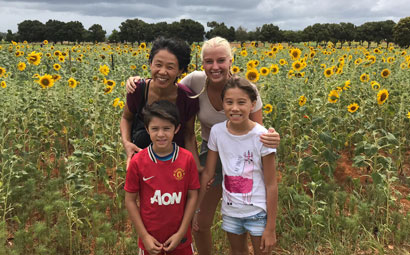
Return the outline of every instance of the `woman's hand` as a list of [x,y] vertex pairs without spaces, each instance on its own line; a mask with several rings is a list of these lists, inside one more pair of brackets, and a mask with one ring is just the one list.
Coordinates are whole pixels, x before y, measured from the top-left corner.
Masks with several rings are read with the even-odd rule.
[[140,151],[141,149],[131,142],[128,142],[124,144],[125,152],[126,150],[127,160],[127,165],[126,163],[127,170],[132,157],[135,153]]
[[268,131],[268,133],[262,134],[260,137],[260,141],[262,142],[264,146],[271,148],[278,148],[280,143],[280,137],[279,133],[276,132],[274,128],[269,128]]
[[126,89],[127,93],[133,93],[135,91],[136,85],[136,84],[141,77],[139,76],[133,76],[135,77],[131,77],[127,79],[126,85]]

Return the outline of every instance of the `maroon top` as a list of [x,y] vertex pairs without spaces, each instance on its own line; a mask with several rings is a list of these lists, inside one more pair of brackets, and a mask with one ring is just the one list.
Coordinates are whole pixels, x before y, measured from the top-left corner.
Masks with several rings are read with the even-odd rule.
[[[186,122],[196,115],[199,110],[199,102],[198,98],[193,99],[189,97],[195,95],[189,88],[182,84],[178,83],[177,96],[176,105],[180,114],[181,128],[174,137],[173,141],[177,143],[180,147],[185,147],[184,138]],[[141,99],[141,93],[144,93],[139,82],[136,85],[136,90],[132,93],[128,93],[126,102],[129,109],[134,115],[138,112],[139,107]],[[148,81],[146,81],[146,86],[148,85]],[[143,119],[142,113],[140,118]]]

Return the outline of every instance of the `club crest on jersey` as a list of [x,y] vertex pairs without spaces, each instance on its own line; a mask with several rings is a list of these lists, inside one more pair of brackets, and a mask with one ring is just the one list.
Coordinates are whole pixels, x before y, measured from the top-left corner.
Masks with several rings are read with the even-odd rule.
[[173,171],[175,172],[173,174],[176,180],[180,181],[181,180],[184,178],[185,172],[182,168],[179,168]]

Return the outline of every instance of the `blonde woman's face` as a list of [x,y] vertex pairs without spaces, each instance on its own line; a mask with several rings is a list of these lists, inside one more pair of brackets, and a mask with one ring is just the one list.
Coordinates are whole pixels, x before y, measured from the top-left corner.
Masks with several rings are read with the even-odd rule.
[[232,60],[224,47],[218,46],[219,47],[209,48],[205,49],[203,53],[203,64],[204,70],[210,82],[215,83],[225,83],[229,77],[229,72],[232,64]]

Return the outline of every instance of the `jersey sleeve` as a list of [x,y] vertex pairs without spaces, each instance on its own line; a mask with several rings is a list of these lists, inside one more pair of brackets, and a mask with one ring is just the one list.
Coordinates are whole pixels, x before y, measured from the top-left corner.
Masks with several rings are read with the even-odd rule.
[[139,190],[139,183],[138,166],[136,158],[137,155],[135,155],[132,159],[128,168],[127,171],[125,183],[124,190],[131,193],[137,193]]

